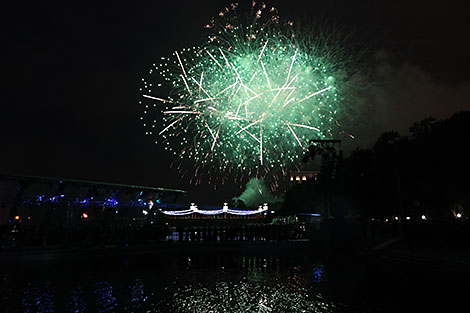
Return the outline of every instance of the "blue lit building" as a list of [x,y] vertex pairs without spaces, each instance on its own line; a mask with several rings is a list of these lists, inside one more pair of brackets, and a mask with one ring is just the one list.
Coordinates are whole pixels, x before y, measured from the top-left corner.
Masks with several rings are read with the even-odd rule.
[[153,210],[157,210],[159,203],[164,201],[174,203],[187,192],[182,190],[130,185],[41,177],[34,177],[0,176],[0,225],[16,222],[32,225],[53,224],[58,224],[66,226],[72,226],[84,219],[93,220],[98,220],[102,223],[111,222],[118,220],[125,222],[134,222],[146,218],[144,211],[148,213]]

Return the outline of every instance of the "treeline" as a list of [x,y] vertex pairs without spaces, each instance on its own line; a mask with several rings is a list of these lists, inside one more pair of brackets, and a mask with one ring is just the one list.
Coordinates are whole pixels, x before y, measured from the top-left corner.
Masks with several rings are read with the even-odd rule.
[[297,185],[287,192],[282,211],[310,211],[314,209],[323,209],[335,199],[339,198],[348,202],[354,213],[367,217],[409,216],[414,217],[425,215],[434,218],[454,217],[459,213],[462,218],[466,218],[464,210],[470,206],[470,155],[468,147],[470,146],[470,110],[454,114],[451,118],[439,120],[428,118],[413,124],[408,135],[404,136],[395,131],[391,131],[381,134],[371,149],[356,149],[338,165],[337,174],[333,181],[324,175],[317,180]]

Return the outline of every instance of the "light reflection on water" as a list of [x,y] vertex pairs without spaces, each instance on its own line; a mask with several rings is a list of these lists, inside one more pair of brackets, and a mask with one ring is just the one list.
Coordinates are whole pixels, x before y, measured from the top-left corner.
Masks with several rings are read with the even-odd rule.
[[29,283],[26,287],[23,294],[23,298],[21,299],[23,310],[23,312],[27,313],[32,312],[39,312],[44,313],[51,312],[55,312],[53,296],[50,290],[50,281],[40,284],[36,282]]
[[96,298],[97,312],[101,313],[104,312],[113,312],[117,304],[117,300],[113,294],[113,288],[109,282],[103,281],[99,281],[96,285],[94,292]]
[[78,313],[82,313],[86,311],[87,305],[86,301],[84,298],[84,294],[81,288],[79,287],[75,287],[77,288],[73,288],[70,294],[68,304],[68,311],[71,312]]
[[152,306],[152,312],[247,312],[336,312],[337,304],[332,303],[325,299],[322,294],[318,292],[311,296],[310,291],[305,288],[290,288],[289,286],[279,283],[268,285],[250,281],[243,281],[233,284],[225,282],[220,282],[212,286],[205,285],[189,286],[179,289],[174,293],[171,301],[163,301]]
[[268,257],[185,257],[164,259],[157,264],[150,261],[144,264],[129,264],[127,259],[115,267],[107,264],[94,264],[87,267],[77,264],[72,264],[59,269],[53,266],[46,271],[40,267],[20,277],[13,270],[4,274],[0,294],[4,300],[4,307],[0,306],[0,312],[148,312],[261,312],[356,312],[352,308],[335,297],[328,284],[328,269],[319,259]]

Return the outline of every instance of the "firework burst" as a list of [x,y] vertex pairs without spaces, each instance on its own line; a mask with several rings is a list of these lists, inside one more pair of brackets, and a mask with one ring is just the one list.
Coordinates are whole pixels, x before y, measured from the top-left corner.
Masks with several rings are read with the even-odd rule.
[[[276,9],[267,7],[263,4],[258,7],[253,3],[251,15],[243,20],[236,13],[236,3],[222,11],[205,26],[208,32],[207,39],[203,45],[177,51],[169,58],[164,57],[150,69],[151,79],[143,79],[142,96],[145,109],[141,118],[148,129],[147,134],[157,136],[157,143],[164,143],[169,150],[182,159],[191,159],[196,163],[193,177],[198,177],[202,169],[214,168],[226,178],[232,173],[271,178],[273,189],[277,185],[278,177],[286,174],[288,169],[298,165],[299,159],[311,139],[331,138],[343,133],[338,118],[344,99],[342,85],[346,86],[345,73],[342,69],[338,45],[330,45],[331,40],[319,34],[304,36],[292,21],[281,22]],[[170,86],[171,94],[161,95],[159,86]]]

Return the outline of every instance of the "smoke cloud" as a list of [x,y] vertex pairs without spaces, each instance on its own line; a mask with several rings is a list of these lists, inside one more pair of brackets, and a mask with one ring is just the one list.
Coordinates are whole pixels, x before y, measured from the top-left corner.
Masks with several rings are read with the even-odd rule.
[[355,97],[357,108],[349,126],[355,137],[354,141],[347,144],[353,147],[360,147],[367,148],[371,146],[382,132],[395,130],[404,135],[408,134],[409,127],[414,123],[428,117],[433,117],[438,119],[447,118],[459,111],[470,109],[470,81],[450,83],[437,80],[435,75],[422,69],[417,65],[408,63],[394,64],[389,59],[389,55],[383,51],[376,54],[377,65],[374,72],[374,79],[370,83],[370,87],[360,95]]
[[241,201],[249,208],[257,208],[260,204],[265,203],[273,203],[283,201],[277,197],[273,194],[271,192],[269,188],[263,179],[253,178],[248,181],[245,189],[240,196],[232,198],[234,202]]

